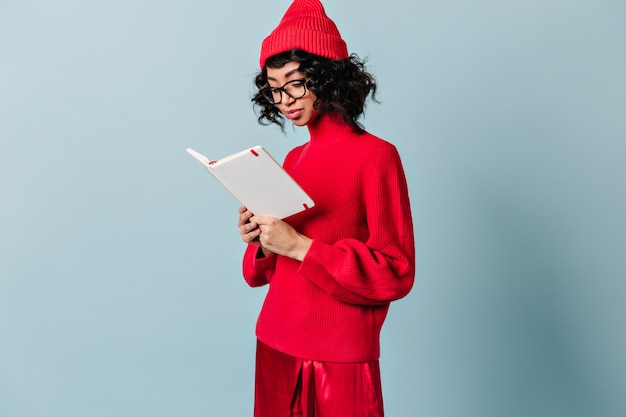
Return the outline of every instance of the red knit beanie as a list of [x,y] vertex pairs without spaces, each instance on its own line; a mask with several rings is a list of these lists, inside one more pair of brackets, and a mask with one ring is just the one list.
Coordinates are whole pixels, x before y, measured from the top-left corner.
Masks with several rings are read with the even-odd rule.
[[267,58],[291,49],[299,49],[309,53],[332,59],[341,59],[349,57],[346,43],[342,38],[334,22],[327,16],[323,7],[319,0],[294,0],[277,26],[270,35],[265,38],[262,43],[260,58],[260,68],[264,68]]

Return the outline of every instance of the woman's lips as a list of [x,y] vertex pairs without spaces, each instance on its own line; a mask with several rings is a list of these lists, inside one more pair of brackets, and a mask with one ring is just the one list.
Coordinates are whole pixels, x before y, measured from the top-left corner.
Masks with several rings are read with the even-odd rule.
[[291,110],[286,113],[286,116],[290,119],[296,119],[300,117],[303,111],[302,109],[297,109],[295,110]]

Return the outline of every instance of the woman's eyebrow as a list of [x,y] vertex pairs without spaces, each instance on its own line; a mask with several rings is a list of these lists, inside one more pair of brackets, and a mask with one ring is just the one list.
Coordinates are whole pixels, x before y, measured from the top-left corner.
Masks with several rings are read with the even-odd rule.
[[294,69],[290,71],[285,74],[285,77],[288,77],[294,74],[295,73],[300,73],[300,72],[299,68],[295,68],[297,69]]
[[[287,78],[291,76],[296,73],[300,73],[299,67],[284,74],[284,78]],[[267,76],[267,80],[276,81],[277,81],[275,78]]]

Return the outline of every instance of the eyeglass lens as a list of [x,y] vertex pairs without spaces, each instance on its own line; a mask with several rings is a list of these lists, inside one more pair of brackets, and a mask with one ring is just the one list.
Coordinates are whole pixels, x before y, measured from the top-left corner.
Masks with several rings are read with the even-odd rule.
[[283,92],[293,99],[297,99],[302,97],[306,94],[306,90],[305,79],[296,79],[286,83],[281,87],[269,88],[264,94],[266,98],[269,102],[274,104],[282,102],[282,92]]

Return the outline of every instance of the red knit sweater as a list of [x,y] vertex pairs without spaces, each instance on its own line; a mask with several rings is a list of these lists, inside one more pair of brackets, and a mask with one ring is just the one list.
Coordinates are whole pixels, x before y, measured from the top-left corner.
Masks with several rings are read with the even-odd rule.
[[309,128],[311,141],[292,150],[285,159],[284,167],[314,200],[315,207],[285,220],[299,232],[314,240],[302,262],[278,255],[259,257],[259,247],[248,245],[243,260],[243,274],[249,286],[270,285],[257,322],[256,335],[263,342],[284,353],[307,359],[338,362],[358,362],[378,359],[380,353],[379,340],[380,331],[391,301],[405,296],[412,287],[415,270],[415,255],[413,229],[407,186],[399,155],[393,145],[368,133],[356,134],[341,119],[329,115],[318,118]]

